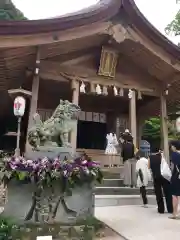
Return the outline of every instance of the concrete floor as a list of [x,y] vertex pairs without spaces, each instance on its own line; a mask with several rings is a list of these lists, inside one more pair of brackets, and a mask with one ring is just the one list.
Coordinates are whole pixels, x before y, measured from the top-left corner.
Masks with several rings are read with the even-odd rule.
[[155,206],[149,206],[149,208],[145,208],[138,206],[128,205],[130,206],[123,206],[101,207],[96,207],[95,214],[98,219],[106,223],[110,227],[117,232],[123,236],[128,240],[169,240],[171,239],[176,240],[180,240],[180,220],[174,220],[168,219],[169,214],[164,214],[160,215],[158,214]]

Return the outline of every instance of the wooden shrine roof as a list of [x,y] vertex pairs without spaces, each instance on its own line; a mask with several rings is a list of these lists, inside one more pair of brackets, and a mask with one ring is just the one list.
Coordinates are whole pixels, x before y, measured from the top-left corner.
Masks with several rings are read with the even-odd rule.
[[170,41],[152,26],[138,9],[134,0],[102,0],[95,5],[81,11],[55,18],[43,20],[25,21],[0,21],[0,90],[4,90],[16,85],[18,87],[26,77],[27,68],[35,68],[36,50],[39,45],[41,56],[41,60],[46,61],[52,61],[52,58],[69,54],[73,57],[73,53],[79,52],[83,52],[87,49],[99,47],[110,42],[116,47],[119,53],[128,57],[145,71],[165,85],[171,83],[169,99],[169,104],[172,106],[176,101],[180,102],[180,49]]

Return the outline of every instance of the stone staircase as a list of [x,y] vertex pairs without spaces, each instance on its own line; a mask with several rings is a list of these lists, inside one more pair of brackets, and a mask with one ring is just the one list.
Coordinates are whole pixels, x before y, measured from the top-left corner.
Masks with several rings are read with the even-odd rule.
[[[104,174],[104,179],[102,184],[97,184],[95,188],[96,202],[96,206],[105,206],[124,205],[137,205],[142,204],[142,199],[141,201],[140,195],[139,188],[135,188],[125,187],[123,185],[122,172],[123,174],[123,166],[121,166],[117,168],[106,168],[102,169]],[[155,204],[155,199],[153,187],[152,182],[150,182],[148,188],[147,186],[147,191],[149,202],[149,204]]]

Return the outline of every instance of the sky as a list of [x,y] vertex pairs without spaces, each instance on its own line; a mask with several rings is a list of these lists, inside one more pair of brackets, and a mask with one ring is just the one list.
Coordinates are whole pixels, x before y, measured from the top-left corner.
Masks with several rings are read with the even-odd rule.
[[[66,14],[72,12],[76,11],[94,4],[98,2],[98,0],[54,0],[13,0],[14,4],[23,12],[28,19],[41,19],[54,17]],[[164,30],[167,25],[174,17],[179,7],[176,3],[176,0],[135,0],[137,5],[140,10],[145,16],[161,33],[165,34]],[[168,36],[167,37],[176,44],[180,41],[180,37]]]

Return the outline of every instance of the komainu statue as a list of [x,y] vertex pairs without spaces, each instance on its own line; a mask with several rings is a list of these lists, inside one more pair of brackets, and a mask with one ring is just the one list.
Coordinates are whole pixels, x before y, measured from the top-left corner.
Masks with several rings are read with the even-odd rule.
[[50,118],[43,122],[41,121],[40,116],[40,115],[36,113],[33,118],[34,122],[34,124],[30,130],[29,128],[28,135],[28,140],[29,144],[33,147],[33,149],[38,151],[43,150],[47,150],[47,151],[56,147],[71,147],[69,141],[68,142],[69,135],[74,129],[76,122],[77,117],[79,112],[80,112],[80,107],[75,104],[72,103],[67,100],[60,100],[60,104],[59,104]]

